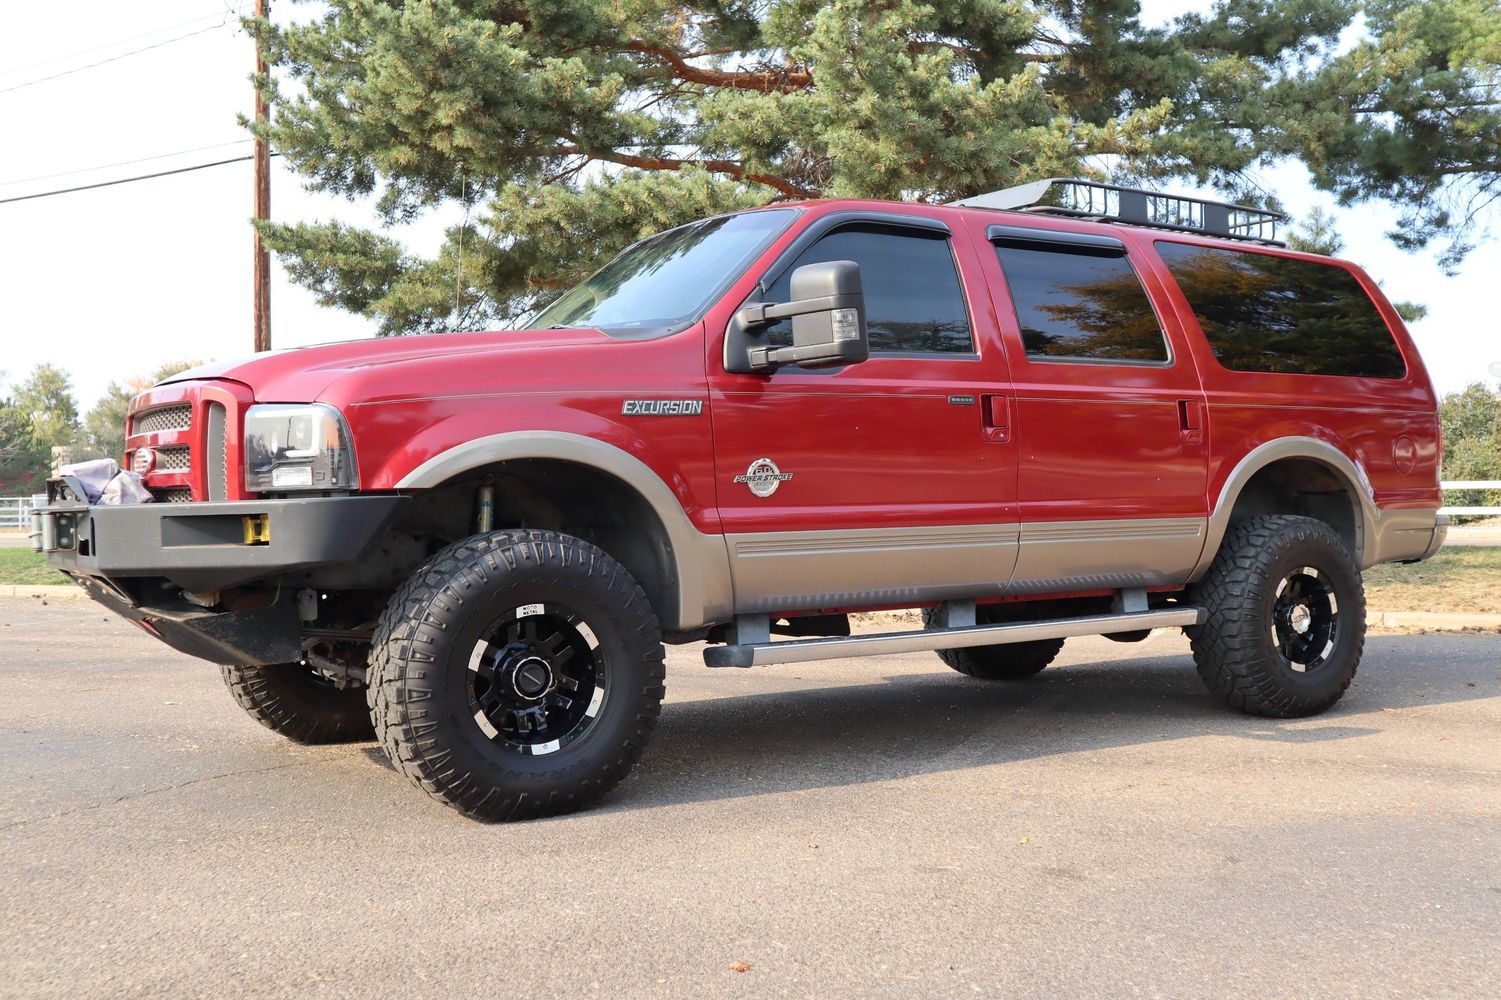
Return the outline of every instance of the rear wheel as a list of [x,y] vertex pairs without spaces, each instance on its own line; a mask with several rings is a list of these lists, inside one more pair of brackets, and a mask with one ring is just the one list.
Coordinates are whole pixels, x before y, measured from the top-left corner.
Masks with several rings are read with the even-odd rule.
[[470,817],[487,821],[520,819],[576,810],[600,798],[626,775],[646,746],[657,719],[664,690],[664,656],[658,624],[642,589],[621,565],[599,549],[573,537],[550,532],[514,530],[475,535],[440,552],[393,596],[376,631],[370,671],[370,705],[378,734],[393,764],[426,792]]
[[[1051,663],[1063,646],[1064,639],[1051,639],[1008,644],[940,650],[936,653],[942,661],[954,670],[972,677],[989,680],[1021,680],[1037,674]],[[998,609],[991,605],[982,605],[976,608],[976,619],[978,624],[994,624],[1003,620]],[[938,627],[938,609],[925,609],[922,613],[924,628],[931,629]]]
[[374,735],[363,688],[341,689],[301,663],[268,666],[221,666],[221,674],[234,699],[257,722],[297,743],[313,745],[372,740]]
[[1210,691],[1234,707],[1253,715],[1288,718],[1318,714],[1336,703],[1353,680],[1362,654],[1365,632],[1365,603],[1359,568],[1342,539],[1325,523],[1301,516],[1279,515],[1251,519],[1232,527],[1204,579],[1193,589],[1193,597],[1209,611],[1206,623],[1187,629],[1199,674]]

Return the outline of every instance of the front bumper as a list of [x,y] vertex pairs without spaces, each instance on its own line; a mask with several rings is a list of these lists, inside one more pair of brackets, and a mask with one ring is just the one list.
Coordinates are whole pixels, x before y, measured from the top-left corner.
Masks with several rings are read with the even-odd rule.
[[[376,547],[407,497],[394,495],[97,507],[58,498],[56,489],[52,502],[32,514],[32,542],[54,567],[74,578],[95,600],[180,651],[217,663],[254,665],[295,662],[301,655],[301,634],[294,593],[281,585],[280,575],[317,566],[356,563]],[[218,592],[261,580],[277,579],[276,588],[252,588],[248,596],[223,606]]]
[[105,507],[55,500],[32,513],[32,547],[45,553],[49,564],[71,576],[116,579],[161,578],[186,591],[203,592],[221,590],[311,566],[357,562],[376,545],[406,499],[398,494],[179,504],[156,503]]

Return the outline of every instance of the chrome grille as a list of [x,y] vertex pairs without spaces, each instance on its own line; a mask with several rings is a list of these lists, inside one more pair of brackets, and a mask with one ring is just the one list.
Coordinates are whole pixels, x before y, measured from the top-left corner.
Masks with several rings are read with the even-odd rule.
[[174,487],[163,489],[151,489],[156,502],[167,503],[192,503],[191,489],[184,487]]
[[190,470],[190,449],[186,445],[176,447],[166,447],[156,449],[156,463],[155,470],[159,472],[184,472]]
[[162,407],[141,412],[134,415],[131,421],[132,433],[150,433],[175,430],[184,430],[190,428],[192,421],[192,408],[190,404],[183,404]]

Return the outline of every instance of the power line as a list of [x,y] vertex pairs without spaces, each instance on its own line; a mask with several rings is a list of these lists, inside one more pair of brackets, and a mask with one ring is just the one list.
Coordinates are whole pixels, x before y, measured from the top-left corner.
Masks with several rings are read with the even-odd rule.
[[175,36],[153,44],[124,52],[108,58],[4,88],[0,88],[0,94],[10,93],[111,63],[142,53],[219,29],[229,22],[226,18],[218,23],[181,35]]
[[[243,156],[234,158],[108,181],[1,199],[0,204],[6,204],[37,199],[119,185],[206,169],[234,163],[251,161],[254,156]],[[271,156],[280,156],[272,151]]]
[[[0,69],[0,75],[8,75],[72,59],[121,45],[213,19],[218,19],[224,24],[224,13],[214,13],[165,26],[146,32],[85,49],[40,60],[34,63]],[[241,12],[237,9],[229,10],[227,7],[225,13],[237,16]]]
[[231,146],[254,142],[252,138],[236,140],[186,149],[128,160],[109,163],[23,178],[0,181],[0,187],[11,186],[24,183],[47,180],[121,166],[130,165]]

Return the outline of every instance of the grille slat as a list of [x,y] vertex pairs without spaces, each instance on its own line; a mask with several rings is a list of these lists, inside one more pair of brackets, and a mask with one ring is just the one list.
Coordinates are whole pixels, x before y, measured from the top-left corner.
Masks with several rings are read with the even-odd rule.
[[136,434],[189,429],[192,423],[192,408],[190,404],[181,404],[157,408],[135,414],[131,420],[132,433]]
[[187,472],[191,466],[190,448],[186,446],[160,448],[156,449],[156,472]]
[[227,414],[224,406],[217,403],[210,403],[208,409],[208,427],[207,442],[208,458],[205,471],[209,500],[227,500],[228,476],[227,453]]
[[157,503],[192,503],[191,489],[184,487],[174,487],[163,489],[150,489]]

